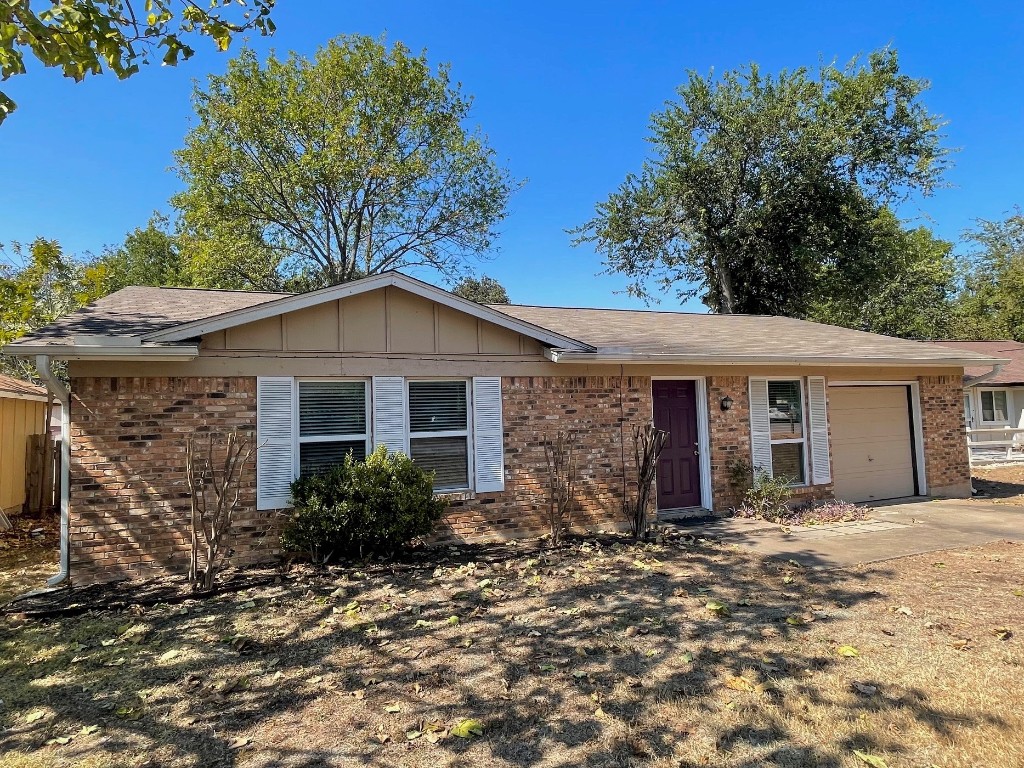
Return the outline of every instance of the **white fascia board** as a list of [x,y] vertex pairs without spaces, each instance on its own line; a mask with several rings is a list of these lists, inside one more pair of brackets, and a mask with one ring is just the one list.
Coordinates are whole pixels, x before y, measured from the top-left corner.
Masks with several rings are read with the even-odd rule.
[[92,346],[57,344],[14,344],[3,347],[0,351],[11,356],[24,357],[44,355],[53,359],[68,360],[127,360],[135,358],[142,358],[148,361],[161,362],[188,361],[198,357],[199,349],[197,345],[178,346],[135,346],[129,347],[107,346]]
[[143,341],[164,342],[180,341],[243,324],[306,308],[330,301],[346,298],[386,287],[396,287],[422,297],[535,339],[546,345],[577,351],[586,351],[594,349],[585,343],[511,316],[396,272],[389,272],[339,285],[275,300],[247,308],[236,310],[149,334],[143,337]]
[[606,363],[611,364],[634,363],[657,364],[744,365],[833,366],[862,366],[869,365],[891,367],[921,366],[954,367],[975,366],[1003,362],[995,359],[957,358],[909,358],[830,356],[809,357],[803,356],[769,355],[716,355],[686,354],[632,353],[615,354],[585,353],[561,349],[545,350],[545,357],[556,363]]

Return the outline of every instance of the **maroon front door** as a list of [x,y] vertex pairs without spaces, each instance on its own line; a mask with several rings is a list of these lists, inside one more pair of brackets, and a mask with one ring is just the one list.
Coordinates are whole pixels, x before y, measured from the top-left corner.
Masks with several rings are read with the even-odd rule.
[[664,448],[660,456],[657,472],[657,495],[658,509],[662,510],[700,506],[701,498],[696,396],[696,383],[692,380],[666,381],[656,380],[652,382],[654,407],[653,411],[655,427],[668,433]]

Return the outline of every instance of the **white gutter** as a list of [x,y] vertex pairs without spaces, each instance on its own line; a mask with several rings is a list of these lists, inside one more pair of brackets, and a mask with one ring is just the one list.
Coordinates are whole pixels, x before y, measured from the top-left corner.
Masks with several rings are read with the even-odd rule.
[[988,372],[972,378],[968,379],[964,382],[964,389],[968,388],[989,380],[998,375],[1003,369],[1005,363],[998,363],[993,365],[993,369]]
[[47,387],[61,406],[60,465],[60,556],[58,573],[46,581],[51,587],[60,585],[69,578],[70,568],[69,553],[70,537],[69,525],[70,499],[70,392],[64,384],[52,371],[50,357],[41,354],[35,357],[36,368]]
[[199,356],[198,346],[128,346],[37,344],[16,344],[5,345],[0,351],[8,355],[26,357],[41,356],[53,359],[68,360],[121,360],[135,358],[142,358],[154,362],[189,361]]
[[558,363],[604,363],[611,364],[634,363],[652,364],[729,365],[850,366],[872,365],[877,366],[973,366],[989,364],[1001,365],[1010,361],[1002,360],[997,363],[993,359],[961,358],[907,358],[877,357],[829,356],[756,355],[752,354],[741,355],[670,354],[634,352],[608,353],[604,352],[588,353],[560,349],[546,348],[544,354],[550,361]]

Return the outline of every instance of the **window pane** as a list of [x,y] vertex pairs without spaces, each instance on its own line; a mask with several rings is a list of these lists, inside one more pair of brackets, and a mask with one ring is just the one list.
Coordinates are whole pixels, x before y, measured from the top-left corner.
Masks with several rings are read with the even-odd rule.
[[410,381],[409,386],[410,432],[424,432],[462,430],[468,430],[467,386],[465,381]]
[[775,477],[786,477],[793,483],[805,483],[804,468],[804,443],[782,443],[772,445],[772,470]]
[[443,438],[415,438],[410,441],[411,457],[416,464],[427,471],[435,470],[434,489],[459,488],[469,487],[468,476],[468,446],[466,437]]
[[768,392],[770,427],[773,438],[803,437],[802,416],[802,397],[800,381],[768,381]]
[[357,460],[365,460],[366,448],[365,441],[333,441],[329,442],[300,443],[300,475],[307,476],[317,473],[342,462],[345,455],[351,450]]
[[1007,401],[1006,392],[1002,391],[983,391],[981,394],[982,410],[982,420],[990,422],[1004,422],[1008,420],[1007,413]]
[[364,382],[342,381],[299,381],[299,419],[301,436],[366,434],[366,386]]

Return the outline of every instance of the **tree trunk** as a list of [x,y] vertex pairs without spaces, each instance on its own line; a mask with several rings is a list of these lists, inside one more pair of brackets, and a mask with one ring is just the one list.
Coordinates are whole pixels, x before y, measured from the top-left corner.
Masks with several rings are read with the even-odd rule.
[[716,261],[716,270],[718,274],[719,284],[721,295],[721,300],[719,308],[719,313],[724,314],[733,314],[735,311],[735,298],[734,294],[731,274],[728,268],[724,263],[724,258],[720,257]]

